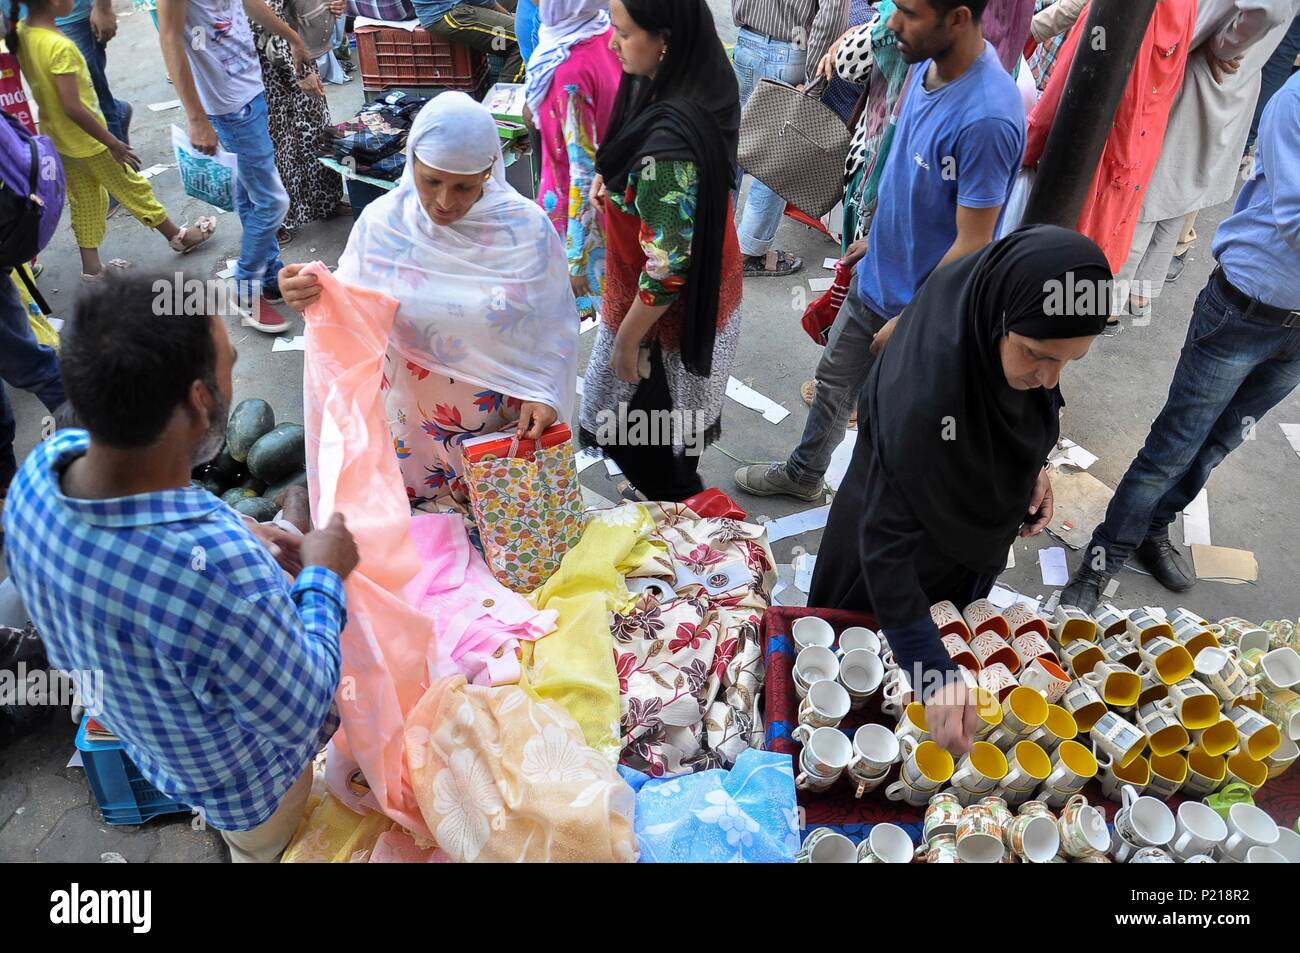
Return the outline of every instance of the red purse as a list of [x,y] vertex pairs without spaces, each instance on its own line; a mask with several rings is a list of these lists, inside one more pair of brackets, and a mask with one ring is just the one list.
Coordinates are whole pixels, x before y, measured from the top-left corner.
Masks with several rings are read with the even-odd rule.
[[801,321],[802,326],[815,343],[825,347],[827,343],[829,332],[846,298],[852,280],[853,268],[837,263],[835,269],[835,278],[832,287],[810,304],[803,314]]
[[717,488],[709,488],[680,502],[703,518],[742,520],[746,519],[746,513],[725,493]]

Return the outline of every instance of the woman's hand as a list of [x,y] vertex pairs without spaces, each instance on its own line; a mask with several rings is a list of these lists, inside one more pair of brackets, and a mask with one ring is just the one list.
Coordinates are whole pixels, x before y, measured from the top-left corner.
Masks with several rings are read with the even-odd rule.
[[1038,476],[1028,510],[1028,515],[1018,535],[1023,538],[1038,534],[1046,527],[1051,520],[1054,512],[1054,499],[1050,480],[1047,469],[1043,468]]
[[317,301],[321,293],[321,287],[316,275],[302,273],[306,263],[293,263],[285,266],[279,274],[278,283],[285,304],[295,311],[303,311]]
[[590,281],[588,275],[573,275],[571,278],[571,287],[576,300],[586,297],[590,297],[592,293]]
[[1209,66],[1214,80],[1217,84],[1222,85],[1227,75],[1238,73],[1241,62],[1241,57],[1225,60],[1218,57],[1212,49],[1212,44],[1205,44],[1204,49],[1204,54]]
[[539,440],[544,433],[558,418],[558,412],[547,404],[539,402],[523,402],[517,429],[517,439]]
[[134,171],[139,171],[142,164],[140,159],[127,143],[117,140],[109,149],[111,155],[118,164],[127,166]]
[[933,694],[925,707],[925,718],[933,740],[956,757],[966,754],[972,746],[978,725],[978,699],[974,692],[957,673],[953,673],[945,685]]
[[311,72],[297,80],[297,85],[302,91],[315,98],[322,98],[325,94],[319,73],[315,72]]
[[618,379],[627,383],[640,383],[641,379],[639,366],[640,350],[640,342],[626,339],[616,336],[611,363],[612,370]]
[[608,191],[605,186],[603,175],[597,174],[593,180],[588,196],[590,204],[602,213],[606,211],[606,204],[608,197]]
[[827,52],[819,62],[814,79],[826,79],[829,83],[835,76],[835,63],[838,52],[845,38],[858,28],[854,27],[848,30],[833,42]]

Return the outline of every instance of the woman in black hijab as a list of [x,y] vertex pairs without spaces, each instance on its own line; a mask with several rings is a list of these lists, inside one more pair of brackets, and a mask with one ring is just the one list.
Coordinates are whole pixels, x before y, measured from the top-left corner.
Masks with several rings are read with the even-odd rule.
[[956,751],[968,749],[975,724],[969,689],[958,679],[929,613],[930,604],[950,598],[959,608],[988,594],[1016,537],[1037,534],[1051,519],[1052,497],[1044,464],[1059,435],[1060,375],[1066,363],[1083,357],[1107,321],[1111,273],[1104,255],[1092,240],[1061,227],[1027,226],[971,255],[935,270],[906,309],[864,386],[859,410],[862,421],[852,461],[832,506],[812,584],[809,605],[874,612],[902,668],[927,704],[927,719],[936,740]]
[[612,46],[625,70],[605,140],[598,150],[593,200],[606,214],[606,282],[602,318],[585,376],[580,420],[583,444],[600,447],[619,464],[634,486],[650,500],[681,500],[704,489],[696,472],[700,452],[719,434],[722,402],[738,339],[742,268],[731,212],[730,192],[734,184],[740,108],[737,83],[705,0],[611,0]]

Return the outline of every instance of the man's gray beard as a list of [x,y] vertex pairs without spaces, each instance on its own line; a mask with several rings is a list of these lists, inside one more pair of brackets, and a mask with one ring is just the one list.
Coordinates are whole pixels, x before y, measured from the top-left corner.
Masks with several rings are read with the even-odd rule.
[[228,403],[223,401],[220,405],[209,430],[194,453],[193,466],[197,466],[211,462],[217,455],[224,445],[229,414],[229,408]]

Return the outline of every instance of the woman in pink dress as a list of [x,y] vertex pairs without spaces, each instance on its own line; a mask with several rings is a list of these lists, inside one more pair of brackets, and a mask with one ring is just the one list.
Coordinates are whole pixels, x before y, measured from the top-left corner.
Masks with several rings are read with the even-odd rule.
[[595,172],[595,156],[606,129],[622,75],[621,64],[609,45],[612,26],[602,0],[540,0],[540,41],[528,64],[525,94],[532,121],[541,134],[543,165],[538,199],[564,241],[574,293],[583,314],[593,314],[603,291],[604,257],[603,218],[587,198]]

